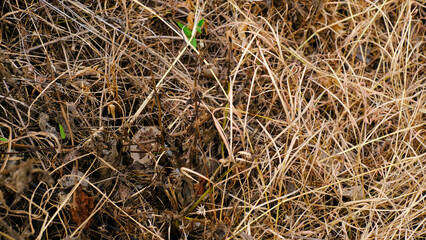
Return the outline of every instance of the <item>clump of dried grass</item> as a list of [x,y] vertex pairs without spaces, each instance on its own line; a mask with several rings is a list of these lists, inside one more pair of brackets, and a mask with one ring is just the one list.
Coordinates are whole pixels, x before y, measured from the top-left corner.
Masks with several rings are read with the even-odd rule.
[[[17,2],[6,0],[1,6],[0,113],[1,157],[2,162],[0,192],[1,235],[6,238],[73,238],[77,237],[139,239],[165,238],[172,239],[265,239],[269,238],[308,239],[388,239],[395,238],[416,239],[425,238],[424,164],[426,159],[425,96],[425,7],[420,1],[338,2],[325,0],[244,2],[226,1],[176,3],[168,1],[140,2],[136,0],[120,2],[61,1]],[[192,49],[174,21],[186,22],[193,12],[196,21],[202,18],[208,23],[203,34],[198,36],[199,47]],[[151,164],[134,164],[130,154],[131,145],[138,146],[144,160],[151,159]],[[133,137],[139,130],[157,128],[140,141]],[[67,138],[62,140],[57,125],[63,125]]]

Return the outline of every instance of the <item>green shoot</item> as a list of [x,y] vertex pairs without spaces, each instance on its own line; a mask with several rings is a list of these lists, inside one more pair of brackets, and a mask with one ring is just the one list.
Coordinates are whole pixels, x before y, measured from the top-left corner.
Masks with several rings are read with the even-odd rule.
[[[192,30],[191,30],[186,26],[182,23],[178,21],[176,21],[176,22],[179,27],[184,33],[188,38],[191,38],[190,40],[190,44],[195,48],[197,47],[197,42],[195,38],[192,38],[191,39],[192,34]],[[202,28],[206,20],[202,19],[198,22],[196,29],[197,32],[201,34],[202,32]]]
[[205,20],[203,19],[202,19],[198,22],[196,30],[201,34],[202,32],[202,28],[204,24]]
[[61,138],[64,139],[66,138],[66,135],[63,127],[60,123],[59,126],[59,127]]

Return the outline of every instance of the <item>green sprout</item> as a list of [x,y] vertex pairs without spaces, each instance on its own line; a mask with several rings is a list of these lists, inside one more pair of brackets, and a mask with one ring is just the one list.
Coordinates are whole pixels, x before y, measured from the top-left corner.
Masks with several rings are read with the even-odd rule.
[[60,123],[59,126],[59,127],[61,138],[64,139],[66,138],[66,135],[63,127]]
[[8,141],[8,139],[0,137],[0,141],[4,141],[4,142]]
[[[176,22],[180,29],[182,29],[185,35],[189,38],[191,37],[190,43],[195,49],[197,46],[197,42],[195,38],[192,38],[191,39],[192,34],[192,30],[191,30],[186,26],[182,23],[178,21],[176,21]],[[196,29],[197,32],[201,34],[202,32],[202,28],[206,20],[202,19],[198,22]]]

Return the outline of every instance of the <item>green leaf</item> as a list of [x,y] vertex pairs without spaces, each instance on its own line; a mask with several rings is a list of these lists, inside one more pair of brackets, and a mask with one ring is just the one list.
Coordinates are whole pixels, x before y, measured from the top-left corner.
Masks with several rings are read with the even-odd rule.
[[191,45],[194,46],[195,49],[197,46],[197,42],[195,38],[192,38],[192,40],[190,42]]
[[192,32],[189,28],[185,26],[183,29],[184,34],[189,38],[190,36],[191,38]]
[[180,29],[182,29],[184,33],[187,37],[190,37],[192,35],[192,31],[186,26],[182,23],[177,21],[176,22]]
[[4,142],[8,141],[8,139],[0,137],[0,141],[4,141]]
[[202,28],[204,24],[205,20],[203,19],[202,19],[198,22],[196,30],[201,34],[202,32]]
[[[177,25],[182,29],[185,35],[189,38],[192,36],[192,31],[186,26],[182,23],[178,21],[176,21]],[[197,30],[200,34],[201,32],[201,27],[202,27],[204,23],[204,19],[203,19],[199,21],[197,25]],[[190,44],[196,48],[197,46],[197,42],[195,38],[193,38],[190,40]]]
[[183,29],[184,28],[184,24],[180,22],[176,21],[176,22],[180,29]]
[[197,26],[201,28],[204,24],[205,20],[203,19],[202,19],[198,22]]
[[66,135],[63,127],[60,123],[59,126],[59,127],[61,138],[64,139],[66,138]]

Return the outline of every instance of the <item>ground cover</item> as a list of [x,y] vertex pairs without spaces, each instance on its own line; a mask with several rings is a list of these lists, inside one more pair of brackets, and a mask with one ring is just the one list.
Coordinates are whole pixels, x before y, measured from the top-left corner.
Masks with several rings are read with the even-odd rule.
[[426,7],[424,1],[336,1],[324,0],[208,1],[130,0],[122,1],[56,0],[22,1],[5,0],[0,3],[0,232],[4,239],[398,239],[426,239],[425,220],[426,109],[425,40]]

